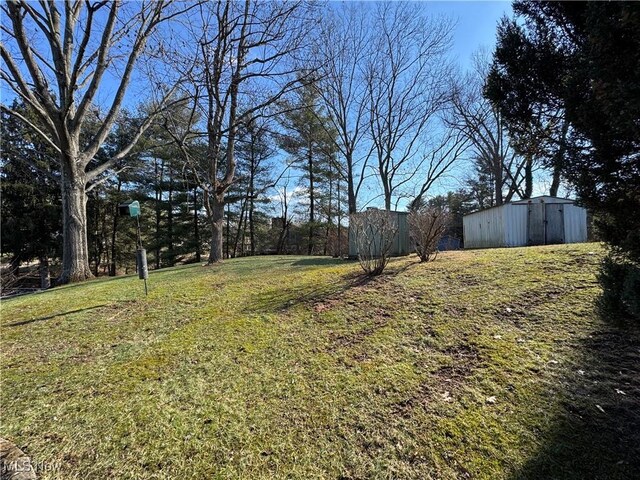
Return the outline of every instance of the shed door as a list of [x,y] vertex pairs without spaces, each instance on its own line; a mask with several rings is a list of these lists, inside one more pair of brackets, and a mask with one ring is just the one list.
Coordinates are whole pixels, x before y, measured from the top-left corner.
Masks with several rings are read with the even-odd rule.
[[528,245],[541,245],[545,244],[545,227],[544,223],[545,217],[545,203],[528,203],[528,221],[527,225],[528,239]]
[[546,244],[555,244],[564,243],[564,231],[563,204],[545,204],[546,230],[545,238]]

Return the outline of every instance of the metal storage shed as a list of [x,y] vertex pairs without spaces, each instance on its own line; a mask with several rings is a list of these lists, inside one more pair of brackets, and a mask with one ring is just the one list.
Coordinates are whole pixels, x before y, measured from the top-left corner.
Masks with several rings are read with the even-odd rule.
[[[390,211],[393,220],[398,230],[388,255],[393,257],[409,255],[411,253],[410,244],[408,222],[408,212]],[[358,254],[358,248],[352,230],[349,228],[349,258],[357,258]]]
[[587,213],[585,209],[576,205],[573,200],[548,196],[541,196],[533,198],[509,202],[503,205],[475,212],[463,217],[464,241],[464,248],[512,247],[519,246],[587,242]]

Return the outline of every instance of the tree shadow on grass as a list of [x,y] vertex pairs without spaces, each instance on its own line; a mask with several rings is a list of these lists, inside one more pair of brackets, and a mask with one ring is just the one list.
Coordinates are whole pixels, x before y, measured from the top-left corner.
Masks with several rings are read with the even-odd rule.
[[640,332],[639,328],[621,329],[608,324],[603,330],[592,334],[580,346],[584,355],[583,374],[576,372],[563,381],[568,394],[563,406],[563,412],[556,420],[554,430],[546,434],[547,439],[542,447],[512,478],[517,479],[621,479],[640,478]]
[[[361,287],[381,280],[381,278],[360,273],[351,273],[337,277],[335,282],[323,284],[314,284],[302,287],[298,285],[294,286],[283,285],[255,294],[245,307],[244,312],[261,313],[279,313],[301,304],[312,305],[334,299],[338,299],[349,290],[356,287]],[[389,278],[393,275],[389,275],[384,278]]]
[[78,309],[65,312],[58,313],[47,316],[40,317],[22,321],[7,324],[2,327],[14,327],[21,326],[37,322],[44,321],[58,317],[82,312],[90,310],[97,309],[107,306],[107,304],[94,305],[95,306]]
[[[324,284],[314,284],[306,286],[281,284],[266,291],[256,293],[245,307],[245,312],[274,313],[281,312],[301,304],[313,305],[338,300],[348,291],[352,289],[367,286],[382,286],[419,264],[418,262],[391,262],[383,273],[378,275],[369,275],[360,270],[352,271],[336,277],[336,281]],[[321,257],[312,257],[296,261],[291,265],[326,265],[343,264],[346,260]],[[357,261],[349,261],[349,262],[357,265]]]
[[308,258],[301,259],[291,263],[292,266],[317,266],[338,265],[342,265],[346,263],[355,263],[355,260],[347,260],[339,258],[327,257],[310,257]]

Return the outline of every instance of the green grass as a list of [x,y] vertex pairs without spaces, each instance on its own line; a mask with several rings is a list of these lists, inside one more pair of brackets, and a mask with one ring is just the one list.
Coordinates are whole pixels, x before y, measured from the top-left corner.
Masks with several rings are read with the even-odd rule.
[[187,266],[151,273],[149,297],[144,298],[142,282],[133,277],[99,280],[1,302],[1,435],[14,441],[37,463],[54,466],[38,478],[142,478],[146,479],[261,478],[630,478],[640,476],[640,334],[636,328],[622,328],[598,316],[593,303],[600,291],[594,276],[603,253],[597,244],[579,245],[444,253],[433,263],[419,264],[415,257],[393,260],[384,276],[371,280],[360,277],[358,264],[311,257],[263,257],[232,260],[213,267]]

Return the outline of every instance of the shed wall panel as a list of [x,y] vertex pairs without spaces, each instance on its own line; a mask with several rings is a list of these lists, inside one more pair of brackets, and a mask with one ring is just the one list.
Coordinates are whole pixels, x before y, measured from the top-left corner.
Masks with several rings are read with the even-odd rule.
[[480,248],[501,247],[506,245],[505,241],[504,224],[503,215],[505,206],[501,206],[478,212],[468,215],[463,218],[463,224],[465,244],[465,248]]
[[[409,255],[411,252],[411,245],[409,236],[408,219],[408,214],[404,212],[391,211],[392,219],[397,229],[397,232],[388,255],[393,257]],[[358,257],[358,249],[354,231],[349,227],[349,256],[353,258]],[[381,241],[378,236],[374,236],[371,244],[372,246],[372,255],[379,255],[381,248]]]
[[565,205],[560,203],[547,203],[545,206],[545,244],[560,244],[565,243],[564,228],[564,209]]
[[402,212],[397,212],[396,220],[397,222],[398,234],[395,239],[392,255],[395,256],[402,256],[411,254],[410,247],[410,235],[408,221],[408,213]]
[[[566,243],[587,242],[587,213],[584,208],[574,205],[572,200],[545,196],[522,200],[509,203],[501,206],[469,214],[463,217],[464,239],[464,248],[485,248],[509,246],[524,246],[534,244],[554,243],[560,241]],[[547,242],[545,225],[547,220],[545,205],[554,205],[548,209],[554,211],[562,211],[558,219],[560,232]]]
[[584,208],[574,205],[564,205],[564,227],[565,243],[578,243],[587,241],[587,212]]
[[511,247],[527,245],[527,215],[528,205],[521,205],[509,204],[504,206],[504,218],[505,240],[505,245]]
[[545,245],[545,203],[531,202],[533,203],[528,204],[527,232],[527,245]]

